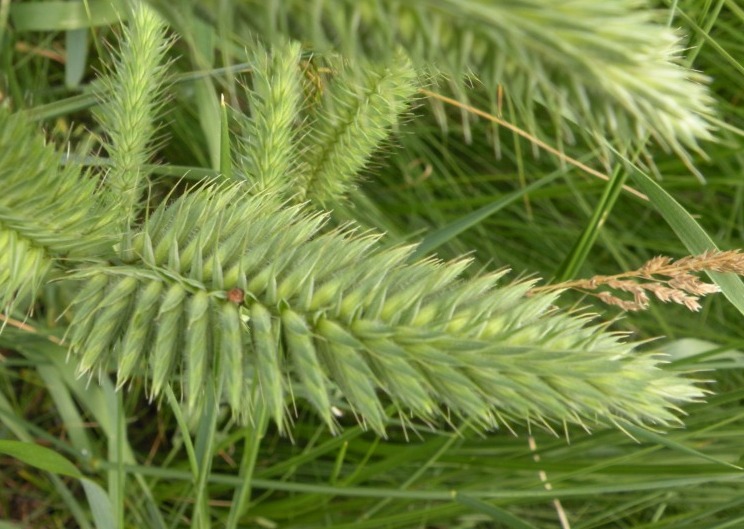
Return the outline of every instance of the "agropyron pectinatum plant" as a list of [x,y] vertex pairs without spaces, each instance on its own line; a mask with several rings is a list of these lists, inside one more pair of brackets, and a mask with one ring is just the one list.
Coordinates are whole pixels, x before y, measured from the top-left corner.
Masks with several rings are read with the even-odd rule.
[[691,382],[659,368],[653,355],[643,354],[600,326],[587,326],[587,319],[555,309],[555,294],[525,297],[531,282],[496,286],[503,272],[462,279],[468,261],[441,262],[430,259],[407,264],[410,247],[381,248],[377,236],[343,228],[323,232],[324,215],[307,215],[300,206],[277,208],[262,195],[250,195],[242,184],[209,184],[199,187],[167,205],[161,205],[122,250],[122,264],[91,267],[80,273],[88,283],[76,299],[70,340],[85,373],[116,363],[120,385],[135,372],[148,372],[153,396],[174,380],[182,386],[190,407],[199,403],[205,380],[219,380],[225,401],[240,418],[247,420],[257,405],[264,406],[280,427],[285,424],[288,395],[305,398],[333,429],[332,407],[346,401],[360,421],[382,434],[386,420],[382,396],[398,407],[401,416],[433,420],[450,412],[489,428],[511,420],[579,422],[618,418],[661,425],[675,422],[674,405],[702,396]]
[[[116,373],[118,388],[134,377],[144,377],[152,399],[171,386],[180,389],[188,408],[197,413],[211,391],[244,423],[265,411],[283,431],[290,423],[289,403],[296,399],[309,403],[332,429],[338,428],[332,408],[347,409],[364,425],[383,435],[391,404],[403,421],[469,420],[483,429],[515,422],[563,423],[626,422],[666,426],[677,422],[677,405],[701,398],[704,392],[690,380],[659,367],[660,359],[581,316],[555,308],[557,292],[526,297],[532,282],[498,284],[505,272],[468,276],[468,261],[410,260],[412,246],[383,246],[378,235],[351,227],[331,228],[321,206],[340,199],[353,188],[354,179],[409,106],[418,75],[402,53],[358,76],[348,75],[340,61],[329,82],[307,99],[299,45],[288,42],[272,51],[258,49],[254,56],[253,85],[247,88],[248,113],[235,113],[238,133],[225,177],[201,182],[171,200],[148,204],[145,191],[151,183],[144,165],[156,127],[152,123],[163,88],[164,68],[157,66],[167,52],[164,24],[141,3],[132,14],[116,68],[108,73],[97,117],[110,136],[104,145],[114,167],[102,181],[57,169],[54,150],[28,132],[10,145],[11,132],[30,129],[20,119],[3,119],[8,126],[0,135],[1,154],[33,148],[40,156],[0,168],[0,300],[8,311],[19,295],[32,298],[45,281],[79,282],[66,339],[83,375]],[[27,169],[41,159],[43,179],[30,181]],[[20,279],[24,263],[31,266],[28,279]]]

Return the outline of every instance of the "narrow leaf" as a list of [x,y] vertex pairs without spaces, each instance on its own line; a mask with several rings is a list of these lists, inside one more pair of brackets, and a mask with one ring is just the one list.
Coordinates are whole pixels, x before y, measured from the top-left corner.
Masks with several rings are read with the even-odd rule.
[[93,481],[82,477],[81,482],[90,506],[92,515],[97,529],[118,529],[114,514],[114,510],[106,492],[102,487]]
[[516,529],[537,529],[537,527],[508,512],[508,511],[497,506],[474,497],[454,491],[453,496],[456,502],[476,511],[487,515],[494,521],[499,523],[501,527]]
[[14,458],[26,464],[36,468],[56,474],[79,478],[83,476],[74,464],[54,450],[39,445],[34,443],[10,440],[0,440],[0,453]]
[[127,10],[123,9],[123,3],[119,0],[75,0],[71,1],[50,1],[30,3],[15,3],[10,6],[10,15],[14,28],[18,31],[51,31],[70,30],[115,24],[126,18]]

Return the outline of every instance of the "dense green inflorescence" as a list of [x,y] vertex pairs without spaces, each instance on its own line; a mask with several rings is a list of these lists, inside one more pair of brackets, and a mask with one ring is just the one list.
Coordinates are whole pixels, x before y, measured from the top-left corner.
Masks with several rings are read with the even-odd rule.
[[381,395],[386,395],[403,417],[414,416],[427,421],[454,414],[487,428],[517,420],[589,423],[598,418],[667,425],[675,422],[675,405],[703,396],[692,382],[658,368],[658,358],[635,351],[633,345],[578,316],[555,309],[555,295],[525,297],[529,281],[497,287],[502,272],[462,279],[467,260],[444,263],[432,259],[406,264],[411,247],[382,248],[376,236],[343,229],[323,232],[324,216],[307,214],[299,206],[277,209],[260,194],[252,196],[244,185],[207,184],[158,209],[122,251],[122,264],[93,267],[82,273],[88,283],[75,302],[71,341],[83,373],[117,363],[119,385],[135,373],[148,372],[153,397],[173,381],[181,385],[191,407],[199,403],[206,380],[220,380],[224,399],[238,416],[247,421],[257,404],[266,407],[280,428],[286,424],[286,400],[300,394],[334,428],[333,406],[345,399],[360,421],[382,434],[386,420]]
[[24,115],[0,109],[0,228],[0,308],[10,311],[17,301],[32,299],[53,268],[105,253],[115,239],[112,216],[105,211],[97,180],[72,163],[59,169],[60,155],[53,146],[47,144]]
[[320,207],[327,207],[346,196],[354,186],[359,174],[369,163],[373,153],[383,145],[408,109],[418,87],[418,74],[404,54],[397,54],[390,63],[367,66],[362,74],[337,59],[328,61],[331,77],[317,75],[310,102],[303,78],[311,73],[300,62],[300,46],[296,43],[285,43],[270,51],[259,48],[252,53],[253,64],[251,88],[247,90],[249,113],[236,115],[240,128],[240,138],[236,145],[237,173],[254,185],[254,191],[270,190],[278,197],[294,197],[295,201],[305,200]]
[[126,228],[134,223],[143,201],[143,194],[147,187],[146,171],[143,166],[149,161],[153,150],[153,139],[157,131],[157,118],[165,101],[164,95],[167,84],[167,63],[163,62],[171,43],[166,36],[166,26],[155,11],[142,4],[137,4],[131,11],[129,24],[124,26],[121,46],[115,56],[115,61],[106,74],[101,77],[101,104],[94,113],[105,134],[103,142],[112,163],[105,177],[111,198],[111,206],[119,214],[121,222]]

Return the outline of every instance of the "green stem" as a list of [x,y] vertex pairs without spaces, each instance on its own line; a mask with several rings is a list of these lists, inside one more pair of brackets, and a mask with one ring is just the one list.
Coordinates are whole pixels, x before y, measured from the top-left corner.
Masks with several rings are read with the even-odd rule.
[[221,393],[221,381],[216,386],[211,380],[205,382],[206,386],[205,396],[206,400],[204,409],[201,415],[196,436],[196,441],[195,445],[197,461],[199,465],[196,487],[195,509],[192,521],[192,529],[211,529],[208,499],[208,482],[210,476],[218,411],[218,400]]
[[617,165],[590,220],[556,273],[556,282],[564,282],[576,276],[592,248],[622,189],[628,173]]
[[261,442],[265,434],[268,423],[269,415],[261,399],[256,399],[253,415],[253,424],[243,429],[244,439],[244,449],[241,462],[240,473],[241,483],[235,489],[226,527],[228,529],[236,529],[240,519],[245,510],[251,496],[253,475]]

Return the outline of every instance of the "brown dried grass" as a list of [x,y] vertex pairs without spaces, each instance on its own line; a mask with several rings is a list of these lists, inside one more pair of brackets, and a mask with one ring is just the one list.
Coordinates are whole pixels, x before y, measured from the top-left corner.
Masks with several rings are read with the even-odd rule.
[[700,298],[721,291],[717,285],[704,282],[695,274],[703,272],[718,272],[744,275],[744,255],[738,249],[728,251],[710,251],[699,255],[687,256],[677,260],[666,256],[658,256],[651,259],[638,269],[610,276],[598,275],[588,279],[575,280],[532,288],[529,294],[558,290],[570,289],[577,290],[597,298],[607,304],[616,306],[626,311],[640,311],[648,308],[651,298],[655,298],[663,302],[683,305],[693,312],[701,309]]

